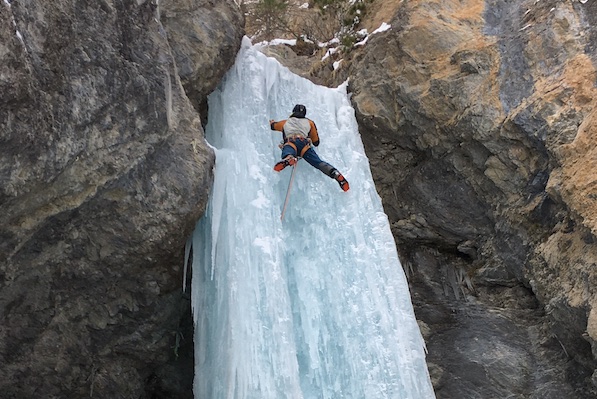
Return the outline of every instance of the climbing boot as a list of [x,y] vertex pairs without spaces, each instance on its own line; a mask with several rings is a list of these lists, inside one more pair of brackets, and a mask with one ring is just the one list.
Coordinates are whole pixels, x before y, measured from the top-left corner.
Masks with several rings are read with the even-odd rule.
[[332,176],[339,184],[341,189],[345,192],[349,190],[349,184],[348,182],[341,173],[336,170],[336,171],[333,172],[333,176]]
[[274,170],[278,172],[282,171],[285,167],[295,165],[297,162],[297,158],[293,156],[289,155],[281,161],[275,164],[274,169]]

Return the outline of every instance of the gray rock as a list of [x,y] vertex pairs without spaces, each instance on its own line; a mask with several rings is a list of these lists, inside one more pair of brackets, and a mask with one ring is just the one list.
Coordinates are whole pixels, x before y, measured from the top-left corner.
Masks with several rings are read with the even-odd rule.
[[349,88],[372,171],[409,277],[416,314],[426,326],[430,369],[438,398],[590,398],[597,393],[591,377],[596,367],[595,322],[590,322],[594,300],[595,261],[594,216],[590,194],[580,207],[565,190],[580,186],[562,177],[557,165],[583,163],[573,158],[579,152],[565,147],[578,138],[582,121],[590,127],[594,91],[583,88],[594,87],[594,66],[583,60],[596,58],[593,4],[523,1],[507,2],[496,0],[477,8],[457,2],[395,2],[395,13],[387,21],[393,29],[370,37],[366,45],[346,55],[342,65],[350,78]]
[[[189,44],[189,37],[169,35],[159,16],[190,6],[184,1],[129,1],[58,1],[47,2],[23,1],[0,4],[0,202],[0,316],[0,391],[3,397],[102,397],[107,398],[192,397],[192,336],[184,319],[189,317],[189,300],[182,295],[183,245],[205,207],[212,181],[213,153],[204,140],[200,117],[182,85],[193,88],[192,101],[200,103],[232,64],[242,36],[241,12],[233,2],[195,3],[194,16],[207,9],[200,21],[188,19],[185,26],[196,26],[195,33],[205,36],[205,42]],[[210,72],[209,79],[196,74],[182,82],[175,60],[193,46],[193,54],[185,54]],[[191,355],[176,357],[173,349],[184,331],[185,341],[180,343]],[[228,30],[209,41],[209,30],[226,25]],[[181,381],[173,385],[171,369],[180,369]]]

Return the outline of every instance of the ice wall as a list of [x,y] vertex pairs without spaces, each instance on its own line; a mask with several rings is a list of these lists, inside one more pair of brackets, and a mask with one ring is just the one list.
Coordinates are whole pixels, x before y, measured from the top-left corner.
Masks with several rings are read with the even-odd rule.
[[[192,299],[196,326],[196,372],[194,390],[196,399],[366,398],[375,399],[391,398],[409,399],[434,398],[425,362],[424,344],[414,317],[407,282],[398,259],[394,241],[373,182],[355,118],[344,88],[331,89],[316,85],[292,73],[273,59],[263,55],[245,39],[235,65],[218,89],[209,98],[208,140],[216,149],[215,183],[206,216],[198,224],[193,237]],[[296,102],[307,106],[307,116],[316,121],[322,143],[316,150],[320,157],[338,168],[351,183],[351,191],[343,193],[336,182],[303,161],[299,163],[285,219],[281,221],[280,216],[292,168],[277,173],[271,168],[279,159],[281,133],[270,131],[268,120],[287,118]]]

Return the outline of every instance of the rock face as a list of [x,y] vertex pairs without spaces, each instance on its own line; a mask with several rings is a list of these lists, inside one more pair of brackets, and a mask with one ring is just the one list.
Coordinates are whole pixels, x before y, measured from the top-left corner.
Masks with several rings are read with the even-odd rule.
[[[541,399],[583,399],[597,396],[597,271],[596,99],[597,3],[593,1],[521,0],[374,0],[370,6],[370,31],[386,21],[393,26],[346,55],[338,70],[320,64],[311,73],[314,81],[337,85],[349,77],[353,101],[378,188],[394,232],[428,348],[429,367],[438,399],[523,397]],[[243,31],[242,14],[233,0],[101,0],[5,1],[0,2],[0,397],[5,398],[76,397],[125,398],[192,398],[192,327],[188,320],[189,303],[181,291],[184,242],[204,209],[212,178],[213,154],[204,141],[200,117],[205,117],[205,98],[233,62]],[[281,57],[293,61],[307,77],[304,59],[281,52]]]
[[184,243],[204,209],[211,184],[214,156],[204,140],[198,109],[234,60],[243,32],[243,18],[235,1],[135,0],[22,1],[0,2],[0,267],[0,390],[2,398],[79,397],[122,398],[192,397],[192,348],[185,355],[180,346],[192,345],[192,334],[182,334],[190,305],[181,293]]
[[393,12],[384,14],[393,29],[370,37],[365,47],[354,50],[334,73],[337,84],[348,76],[363,139],[371,161],[373,173],[411,282],[413,299],[428,344],[430,369],[438,398],[593,398],[596,394],[597,318],[597,226],[596,123],[597,3],[523,0],[395,1]]

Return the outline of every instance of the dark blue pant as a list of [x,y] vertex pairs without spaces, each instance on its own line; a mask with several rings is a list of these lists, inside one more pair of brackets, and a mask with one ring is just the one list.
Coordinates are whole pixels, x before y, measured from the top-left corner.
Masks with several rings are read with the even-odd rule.
[[[333,166],[326,162],[321,160],[311,145],[305,152],[302,156],[309,164],[318,169],[325,174],[333,178],[333,172],[336,170]],[[304,139],[295,139],[291,141],[296,147],[296,151],[291,144],[285,144],[282,150],[282,159],[289,155],[300,156],[301,152],[302,152],[304,147],[309,144],[308,140]]]

